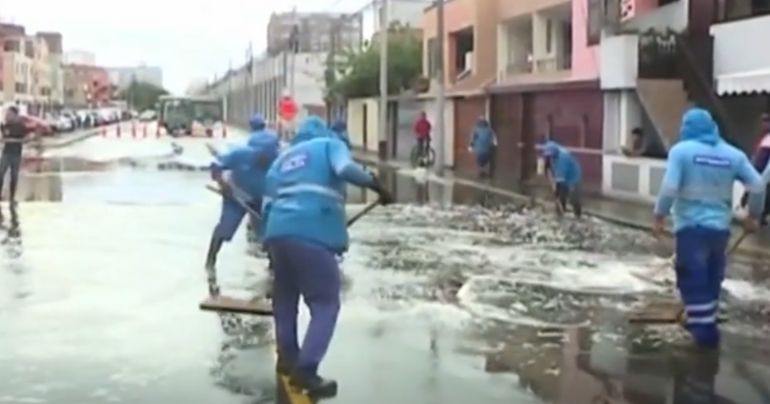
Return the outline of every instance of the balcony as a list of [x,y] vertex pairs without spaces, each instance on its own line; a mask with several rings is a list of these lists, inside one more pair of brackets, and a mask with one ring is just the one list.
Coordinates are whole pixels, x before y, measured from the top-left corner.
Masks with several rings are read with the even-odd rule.
[[770,92],[770,53],[766,52],[763,40],[770,37],[770,16],[762,16],[748,19],[718,24],[711,27],[711,33],[714,39],[713,61],[714,65],[713,77],[717,84],[717,92],[721,95],[732,95]]
[[498,58],[500,65],[498,69],[498,81],[514,82],[555,78],[565,78],[571,69],[572,49],[572,39],[571,14],[568,3],[546,9],[530,14],[510,19],[500,24],[498,28]]

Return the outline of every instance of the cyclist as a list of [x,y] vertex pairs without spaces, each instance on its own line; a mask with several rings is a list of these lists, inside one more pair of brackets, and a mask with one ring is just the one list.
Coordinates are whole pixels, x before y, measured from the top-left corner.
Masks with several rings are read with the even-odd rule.
[[414,123],[414,128],[413,128],[416,138],[419,152],[420,160],[429,156],[432,126],[427,118],[427,114],[423,111]]

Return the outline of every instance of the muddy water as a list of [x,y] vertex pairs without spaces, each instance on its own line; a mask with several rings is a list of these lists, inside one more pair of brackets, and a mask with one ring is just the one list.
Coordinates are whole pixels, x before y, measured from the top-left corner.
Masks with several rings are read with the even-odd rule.
[[[338,403],[472,403],[623,403],[718,402],[715,396],[741,403],[767,403],[770,372],[766,318],[769,299],[767,281],[748,263],[735,263],[725,286],[730,323],[725,324],[725,346],[719,354],[693,354],[678,327],[629,327],[624,317],[633,303],[668,293],[667,285],[654,279],[666,262],[650,253],[656,245],[647,235],[592,220],[559,222],[544,212],[513,207],[503,199],[446,184],[427,183],[383,171],[393,182],[400,205],[376,210],[351,229],[353,244],[342,265],[346,280],[345,301],[336,337],[322,372],[340,380]],[[272,328],[269,320],[200,313],[196,305],[206,292],[202,262],[209,235],[218,214],[218,199],[203,189],[207,177],[201,172],[158,170],[154,162],[167,157],[170,145],[128,153],[109,149],[126,146],[104,141],[82,146],[81,153],[114,158],[81,159],[72,151],[73,160],[107,162],[101,169],[43,170],[31,178],[57,183],[59,197],[21,204],[19,211],[20,232],[3,235],[5,252],[0,254],[0,360],[0,403],[100,403],[111,402],[262,403],[283,402],[274,381]],[[265,259],[246,254],[250,247],[242,233],[222,251],[219,267],[222,290],[237,294],[261,293],[266,285]],[[187,143],[183,154],[190,166],[206,166],[206,151],[201,143]],[[350,189],[351,214],[375,195]]]

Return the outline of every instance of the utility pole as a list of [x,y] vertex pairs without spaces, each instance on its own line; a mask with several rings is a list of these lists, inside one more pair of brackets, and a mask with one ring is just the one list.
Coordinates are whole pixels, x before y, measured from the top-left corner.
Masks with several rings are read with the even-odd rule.
[[380,47],[380,91],[379,114],[379,155],[380,159],[386,159],[388,154],[387,148],[388,90],[388,56],[389,0],[381,0],[380,31],[379,35]]
[[253,68],[253,45],[250,40],[248,47],[246,51],[246,59],[248,75],[246,81],[247,85],[246,92],[248,98],[248,102],[246,103],[248,110],[246,114],[247,118],[254,113],[255,109],[254,101]]
[[327,120],[331,121],[337,118],[336,117],[334,112],[337,103],[329,90],[333,87],[336,82],[336,63],[338,35],[344,16],[333,21],[330,31],[330,49],[327,61],[326,72],[326,78],[325,83],[327,86],[327,96],[328,104],[327,115]]
[[299,28],[297,20],[297,10],[295,5],[292,11],[292,19],[293,23],[291,36],[292,40],[291,41],[292,45],[290,61],[290,79],[289,88],[290,96],[295,100],[295,79],[296,55],[299,49]]
[[436,55],[438,59],[437,64],[438,85],[437,92],[437,112],[436,116],[438,120],[436,123],[437,141],[437,151],[436,149],[437,160],[435,166],[435,170],[437,174],[442,175],[445,164],[445,144],[446,140],[445,131],[445,62],[444,53],[445,33],[444,0],[436,0],[437,30],[437,44],[438,50]]

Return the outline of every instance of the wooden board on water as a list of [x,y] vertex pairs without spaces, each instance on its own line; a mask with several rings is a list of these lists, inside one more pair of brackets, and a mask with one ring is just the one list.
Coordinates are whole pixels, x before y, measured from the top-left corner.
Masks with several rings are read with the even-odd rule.
[[272,305],[267,300],[252,300],[229,297],[228,296],[212,296],[208,297],[200,303],[199,308],[205,311],[211,311],[231,313],[259,315],[260,316],[270,316],[273,314]]
[[634,323],[647,323],[668,324],[680,322],[683,312],[683,307],[681,303],[677,301],[660,301],[649,303],[632,311],[629,318],[629,322]]
[[[662,301],[650,302],[632,311],[629,317],[629,322],[639,324],[673,324],[683,322],[685,316],[684,311],[684,307],[680,301]],[[721,323],[727,321],[727,316],[723,313],[719,313],[717,321]]]

